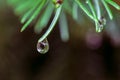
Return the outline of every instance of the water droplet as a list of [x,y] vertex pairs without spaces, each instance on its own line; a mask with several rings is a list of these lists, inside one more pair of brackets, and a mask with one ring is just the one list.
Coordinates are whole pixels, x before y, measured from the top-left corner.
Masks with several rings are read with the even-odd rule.
[[55,5],[56,9],[57,8],[63,3],[63,0],[52,0],[54,5]]
[[106,24],[106,19],[102,16],[98,21],[98,27],[97,32],[101,32]]
[[44,40],[40,42],[38,40],[37,47],[37,51],[42,54],[44,54],[48,52],[49,48],[49,44],[47,39],[44,39]]

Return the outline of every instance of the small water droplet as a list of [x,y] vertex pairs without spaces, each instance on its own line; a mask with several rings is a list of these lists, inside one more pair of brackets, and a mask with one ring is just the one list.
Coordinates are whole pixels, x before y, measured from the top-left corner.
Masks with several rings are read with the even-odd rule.
[[106,24],[106,19],[102,16],[98,21],[98,27],[97,32],[101,32]]
[[63,0],[52,0],[54,5],[55,5],[56,9],[57,8],[63,3]]
[[49,48],[49,44],[47,39],[44,39],[44,40],[40,42],[38,40],[37,47],[37,51],[42,54],[44,54],[48,52]]

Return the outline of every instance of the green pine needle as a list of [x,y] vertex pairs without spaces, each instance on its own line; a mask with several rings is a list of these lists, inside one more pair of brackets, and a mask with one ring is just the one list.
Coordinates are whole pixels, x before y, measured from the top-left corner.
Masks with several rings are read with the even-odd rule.
[[[41,19],[40,17],[36,24],[35,28],[35,32],[38,33],[40,33],[43,28],[46,27],[46,26],[50,19],[53,12],[54,7],[50,5],[52,5],[53,4],[49,4],[42,15],[41,14]],[[51,8],[50,9],[50,7],[51,7]]]
[[43,41],[50,33],[53,29],[55,25],[56,24],[61,12],[62,6],[58,7],[60,8],[57,8],[55,15],[47,31],[46,32],[38,41],[39,42]]
[[105,1],[114,7],[118,10],[120,10],[120,6],[113,1],[111,0],[107,0]]
[[111,10],[109,6],[108,5],[105,0],[101,0],[104,6],[105,6],[105,10],[106,9],[109,16],[111,20],[113,19],[113,15]]
[[62,11],[59,21],[59,26],[60,24],[59,28],[60,26],[60,34],[62,41],[66,42],[67,41],[69,40],[69,32],[68,25],[67,18],[64,12]]
[[35,11],[28,21],[25,23],[21,30],[21,32],[24,31],[27,27],[33,20],[34,19],[39,15],[39,13],[42,9],[45,4],[46,0],[43,0],[40,5]]
[[[120,10],[120,6],[115,2],[112,0],[97,0],[100,2],[95,2],[95,0],[61,0],[64,2],[60,4],[52,4],[52,0],[35,0],[37,1],[31,0],[7,0],[8,4],[14,8],[15,14],[16,14],[22,17],[20,22],[24,24],[22,28],[21,27],[21,32],[25,30],[35,19],[38,19],[35,25],[35,32],[39,33],[48,23],[51,17],[54,12],[54,9],[58,9],[57,10],[55,14],[54,18],[46,32],[40,39],[40,41],[41,41],[47,37],[53,29],[58,20],[60,15],[62,16],[60,18],[59,23],[61,24],[60,27],[62,31],[61,32],[61,36],[62,40],[67,40],[67,38],[69,38],[68,32],[68,28],[67,19],[65,18],[65,14],[66,12],[73,16],[73,17],[77,22],[80,15],[78,11],[78,9],[80,9],[81,8],[84,13],[92,20],[95,22],[96,30],[96,32],[101,32],[103,28],[103,24],[100,24],[101,19],[100,18],[104,16],[102,16],[101,5],[100,7],[101,3],[103,8],[104,6],[104,11],[105,9],[110,19],[112,20],[114,16],[112,13],[112,11],[110,5],[117,9],[118,10]],[[56,5],[60,5],[61,6],[57,8],[55,7]],[[61,9],[63,9],[64,13],[63,11],[61,15],[60,12],[61,13]],[[54,2],[58,0],[53,0]],[[42,15],[39,17],[37,16]],[[102,27],[102,28],[100,27],[101,25]],[[62,33],[64,32],[65,34]]]

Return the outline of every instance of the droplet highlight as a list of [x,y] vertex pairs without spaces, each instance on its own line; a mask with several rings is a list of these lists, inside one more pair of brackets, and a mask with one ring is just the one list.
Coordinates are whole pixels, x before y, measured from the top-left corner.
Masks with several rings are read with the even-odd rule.
[[48,52],[49,48],[49,44],[47,39],[44,39],[44,40],[40,42],[41,41],[38,41],[37,46],[37,51],[42,54],[44,54]]

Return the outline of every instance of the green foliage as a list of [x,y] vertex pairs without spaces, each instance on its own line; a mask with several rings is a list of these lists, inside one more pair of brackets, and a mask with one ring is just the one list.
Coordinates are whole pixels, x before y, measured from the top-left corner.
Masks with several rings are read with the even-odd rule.
[[[78,13],[78,9],[81,8],[86,15],[95,22],[96,28],[96,32],[101,32],[103,29],[106,23],[106,19],[104,18],[107,18],[102,15],[101,4],[102,6],[106,11],[108,15],[111,20],[113,19],[113,16],[110,5],[117,9],[118,10],[120,10],[120,6],[112,0],[79,0],[35,0],[37,1],[31,0],[8,0],[8,4],[12,6],[14,10],[17,15],[21,16],[21,23],[24,23],[23,28],[22,26],[21,32],[25,30],[34,20],[37,20],[35,27],[35,32],[39,33],[47,24],[50,20],[50,19],[54,11],[55,13],[55,15],[48,29],[45,34],[41,37],[39,41],[41,41],[45,39],[47,37],[54,27],[58,20],[59,19],[61,33],[61,37],[63,41],[67,41],[69,38],[68,28],[66,16],[65,12],[67,12],[72,15],[75,20],[77,21],[79,19],[77,19],[79,15]],[[57,2],[59,1],[63,1],[61,3]],[[60,20],[59,18],[60,16]],[[39,16],[40,15],[42,16]]]

